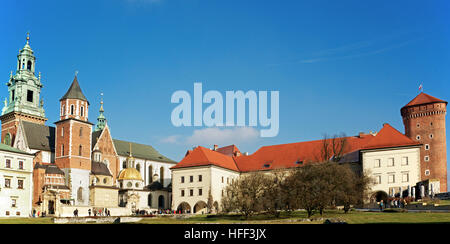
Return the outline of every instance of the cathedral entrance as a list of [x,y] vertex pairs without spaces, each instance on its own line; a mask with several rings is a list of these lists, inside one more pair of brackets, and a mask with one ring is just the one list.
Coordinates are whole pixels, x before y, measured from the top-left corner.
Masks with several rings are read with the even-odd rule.
[[164,200],[164,195],[163,197],[162,195],[158,197],[158,207],[159,209],[163,209],[165,208],[164,205],[165,207]]
[[49,200],[48,203],[48,214],[51,215],[55,214],[55,201],[51,200]]

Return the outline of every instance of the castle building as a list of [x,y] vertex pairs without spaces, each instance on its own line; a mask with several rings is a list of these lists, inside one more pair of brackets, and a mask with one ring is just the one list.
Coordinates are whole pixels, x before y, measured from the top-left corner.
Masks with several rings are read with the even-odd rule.
[[31,213],[32,206],[31,202],[33,190],[33,182],[32,178],[33,166],[33,155],[4,144],[0,144],[0,217],[28,217]]
[[421,149],[420,168],[421,180],[439,180],[440,184],[440,189],[434,189],[434,192],[447,192],[447,156],[445,119],[447,102],[422,92],[401,109],[401,114],[405,129],[406,136],[421,143],[423,146]]
[[[164,156],[150,146],[122,140],[113,139],[110,128],[105,117],[102,98],[96,126],[88,120],[90,103],[83,93],[76,74],[66,93],[60,98],[59,119],[54,126],[45,125],[47,120],[40,95],[42,86],[40,75],[36,78],[35,71],[36,58],[30,46],[30,39],[28,34],[25,47],[19,51],[16,74],[11,73],[8,84],[9,98],[5,99],[5,103],[0,118],[2,125],[1,142],[28,155],[32,155],[30,184],[31,194],[29,200],[35,210],[51,215],[60,216],[71,215],[75,207],[79,209],[79,216],[88,215],[88,208],[117,208],[110,211],[119,215],[132,213],[123,208],[119,208],[119,173],[128,167],[123,163],[130,154],[128,148],[130,144],[136,148],[136,162],[131,165],[142,178],[142,184],[134,190],[144,191],[142,199],[146,199],[144,203],[136,205],[142,209],[155,207],[168,208],[170,201],[171,174],[169,168],[173,166],[176,162]],[[162,197],[164,204],[157,205],[151,200],[154,196],[157,199]],[[156,177],[159,173],[163,177]]]
[[[188,151],[185,156],[178,164],[171,168],[173,176],[173,201],[172,208],[182,212],[195,213],[205,213],[208,200],[212,196],[214,209],[220,212],[220,203],[226,187],[240,176],[253,172],[264,172],[269,173],[275,170],[289,170],[309,164],[323,162],[329,160],[322,157],[323,145],[332,143],[323,141],[332,139],[319,140],[267,146],[262,147],[250,155],[243,154],[233,145],[219,149],[216,144],[212,150],[200,146]],[[342,137],[337,139],[345,142],[342,155],[337,162],[348,164],[357,172],[366,172],[376,183],[370,187],[370,202],[374,203],[395,196],[400,197],[410,196],[417,183],[422,180],[420,172],[421,142],[413,140],[386,123],[378,133],[360,134],[356,136]],[[332,158],[336,155],[328,155]]]

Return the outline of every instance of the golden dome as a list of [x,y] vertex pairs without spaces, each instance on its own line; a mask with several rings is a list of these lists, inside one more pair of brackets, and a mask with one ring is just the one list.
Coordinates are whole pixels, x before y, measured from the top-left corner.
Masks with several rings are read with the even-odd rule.
[[138,180],[142,181],[142,178],[140,173],[134,168],[125,168],[119,173],[118,180]]

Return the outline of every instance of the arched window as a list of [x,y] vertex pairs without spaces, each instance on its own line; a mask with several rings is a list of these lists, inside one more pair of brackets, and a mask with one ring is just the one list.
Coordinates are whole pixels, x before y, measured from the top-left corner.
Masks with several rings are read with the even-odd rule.
[[148,181],[150,185],[153,181],[153,174],[152,176],[153,172],[153,168],[151,164],[148,168],[149,171],[148,176],[149,174],[149,178]]
[[82,187],[79,187],[77,193],[77,200],[79,201],[83,201],[83,198],[82,193],[83,191]]
[[140,172],[140,164],[136,164],[136,170]]
[[5,136],[4,140],[4,144],[7,144],[5,145],[11,146],[11,134],[9,133],[8,132]]
[[152,205],[152,196],[150,193],[148,196],[148,206],[151,207]]
[[166,207],[163,206],[165,205],[164,202],[164,196],[160,195],[158,198],[158,208],[162,209]]
[[161,167],[160,170],[160,182],[164,187],[164,167]]
[[71,115],[75,114],[74,113],[74,105],[71,105]]
[[124,169],[127,168],[126,161],[125,159],[123,162],[122,168]]
[[33,62],[29,61],[27,63],[27,70],[30,70],[31,72],[32,63]]

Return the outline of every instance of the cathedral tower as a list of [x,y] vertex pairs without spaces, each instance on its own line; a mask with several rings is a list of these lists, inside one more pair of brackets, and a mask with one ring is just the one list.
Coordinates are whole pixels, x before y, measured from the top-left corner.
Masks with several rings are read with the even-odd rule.
[[30,46],[30,41],[29,34],[27,34],[26,43],[23,49],[19,50],[19,54],[17,56],[17,68],[15,74],[11,71],[10,77],[7,83],[9,93],[9,97],[4,99],[4,106],[0,118],[2,125],[1,139],[4,144],[13,145],[17,131],[17,128],[20,120],[28,121],[39,124],[45,124],[46,120],[43,106],[43,102],[40,98],[40,93],[43,86],[41,82],[41,78],[40,71],[38,77],[36,77],[35,72],[36,58],[33,51]]
[[440,192],[447,192],[447,163],[446,140],[445,119],[447,102],[422,92],[401,109],[406,136],[423,144],[420,152],[421,162],[420,170],[421,174],[421,180],[432,179],[440,179]]
[[91,144],[92,124],[88,120],[88,115],[89,103],[82,92],[76,75],[69,89],[66,93],[60,100],[60,120],[55,123],[56,127],[55,132],[55,164],[64,171],[66,176],[66,183],[71,190],[71,195],[77,205],[85,205],[89,204],[89,176],[91,169]]

